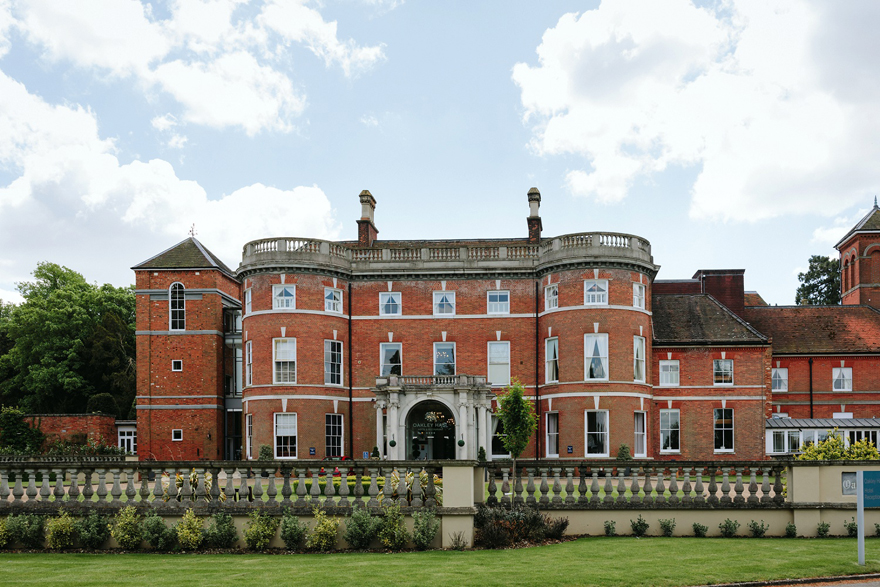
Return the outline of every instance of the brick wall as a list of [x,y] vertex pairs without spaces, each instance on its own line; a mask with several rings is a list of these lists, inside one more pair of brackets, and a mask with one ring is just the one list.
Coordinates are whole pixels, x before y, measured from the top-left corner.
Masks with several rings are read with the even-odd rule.
[[46,437],[46,442],[51,443],[57,440],[69,441],[73,440],[86,439],[114,446],[118,443],[114,416],[99,414],[29,414],[24,417],[32,427],[39,427]]

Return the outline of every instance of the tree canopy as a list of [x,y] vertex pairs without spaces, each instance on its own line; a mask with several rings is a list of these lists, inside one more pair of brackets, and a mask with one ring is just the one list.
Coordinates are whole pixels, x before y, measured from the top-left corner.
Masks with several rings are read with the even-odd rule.
[[818,255],[812,255],[809,260],[809,266],[806,272],[798,273],[799,286],[796,292],[796,304],[801,305],[838,305],[841,301],[840,265],[839,259]]
[[17,284],[17,288],[25,300],[20,306],[0,305],[0,400],[6,405],[15,405],[30,413],[85,413],[89,398],[100,393],[110,393],[119,407],[118,416],[127,417],[135,396],[135,298],[132,288],[118,288],[108,285],[89,284],[82,275],[66,267],[46,262],[39,264],[33,274],[34,280]]
[[535,431],[537,426],[537,417],[533,403],[524,397],[524,388],[518,379],[514,378],[511,383],[498,397],[497,417],[501,420],[505,434],[502,438],[502,444],[510,453],[514,460],[520,456],[527,446],[532,435]]

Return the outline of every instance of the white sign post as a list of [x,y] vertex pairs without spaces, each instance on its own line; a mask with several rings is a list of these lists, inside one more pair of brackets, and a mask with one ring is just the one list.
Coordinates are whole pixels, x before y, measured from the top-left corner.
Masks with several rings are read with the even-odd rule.
[[865,566],[865,541],[864,518],[864,472],[860,469],[857,473],[857,514],[858,536],[858,565]]

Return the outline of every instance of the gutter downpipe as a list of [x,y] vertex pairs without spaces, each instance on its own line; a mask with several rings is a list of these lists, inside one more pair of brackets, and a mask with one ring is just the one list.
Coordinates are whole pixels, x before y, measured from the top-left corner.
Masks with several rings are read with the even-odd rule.
[[534,371],[535,383],[536,411],[538,420],[536,430],[535,457],[536,461],[540,459],[541,431],[541,410],[539,380],[539,287],[539,282],[535,281],[535,350]]
[[814,416],[813,409],[813,359],[811,356],[808,361],[809,365],[809,386],[810,408],[810,416],[811,420]]
[[349,356],[348,365],[348,399],[349,397],[348,408],[349,456],[354,459],[353,450],[353,402],[352,359],[353,355],[352,342],[352,285],[350,280],[348,286],[348,352]]

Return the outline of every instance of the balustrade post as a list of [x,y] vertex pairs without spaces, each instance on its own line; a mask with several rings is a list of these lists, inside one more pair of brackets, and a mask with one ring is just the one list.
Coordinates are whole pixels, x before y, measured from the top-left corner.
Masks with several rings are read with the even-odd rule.
[[708,503],[712,505],[716,505],[719,503],[719,499],[717,495],[717,467],[713,466],[708,469],[709,477],[709,490]]
[[598,478],[598,471],[595,469],[591,469],[591,489],[590,504],[598,504],[599,500],[600,488]]
[[566,484],[565,488],[566,496],[564,500],[564,504],[571,505],[577,503],[574,493],[574,480],[573,475],[574,471],[574,467],[564,467],[562,470],[566,478]]
[[759,503],[759,499],[757,495],[758,488],[756,476],[756,468],[752,466],[749,467],[750,474],[749,485],[748,487],[749,491],[749,495],[746,501],[750,504],[755,504]]
[[106,486],[106,473],[105,469],[101,468],[96,470],[98,477],[98,483],[96,491],[98,502],[102,505],[106,503],[106,498],[108,494]]
[[223,493],[225,497],[224,504],[229,505],[235,503],[235,497],[234,476],[236,469],[234,468],[224,468],[223,470],[226,476],[226,483],[223,490]]
[[505,506],[509,506],[512,501],[510,496],[510,492],[509,471],[505,468],[502,472],[502,491],[501,504]]
[[4,507],[8,506],[8,497],[10,494],[10,490],[8,484],[8,479],[9,473],[7,472],[0,471],[0,507]]
[[136,469],[130,469],[126,471],[126,487],[125,492],[126,498],[126,503],[129,505],[135,505],[135,499],[138,494],[135,488],[135,482],[134,478]]
[[696,475],[695,494],[694,503],[699,504],[705,503],[705,498],[703,494],[704,490],[702,478],[703,477],[704,467],[696,467]]
[[[149,501],[150,492],[149,483],[149,473],[138,467],[138,469],[140,484],[138,494],[142,503],[146,505]],[[70,490],[69,495],[73,489],[73,481],[72,479]],[[72,494],[71,497],[73,499]]]
[[[159,470],[154,470],[154,490],[153,488],[154,501],[163,500],[165,496],[165,492],[162,483],[163,471]],[[174,482],[171,479],[170,482]]]
[[40,489],[39,493],[41,502],[48,501],[52,493],[50,485],[50,469],[39,469],[42,476],[42,480]]
[[368,470],[370,474],[370,485],[368,489],[368,494],[370,498],[367,503],[368,507],[372,507],[376,508],[380,506],[380,501],[376,498],[379,494],[379,490],[377,482],[378,470],[377,468],[369,468]]
[[770,494],[770,472],[768,467],[764,466],[762,469],[762,483],[761,488],[762,494],[760,500],[761,503],[771,503],[772,500]]
[[335,489],[334,477],[332,471],[328,468],[325,477],[324,502],[325,507],[330,507],[334,505],[336,492]]
[[723,474],[721,490],[722,494],[720,501],[723,504],[729,504],[733,501],[729,495],[730,490],[729,475],[730,467],[722,467],[722,474]]
[[662,467],[657,474],[657,485],[656,489],[657,493],[655,500],[655,504],[661,505],[665,505],[667,503],[667,499],[665,495],[666,488],[664,480],[664,470]]
[[[535,475],[537,472],[537,468],[527,468],[528,481],[526,488],[526,504],[531,505],[536,505],[537,499],[535,498],[536,488],[534,481]],[[546,469],[541,470],[541,476],[540,491],[542,495],[540,501],[542,504],[549,503],[549,499],[547,497],[547,493],[549,493],[549,488],[547,484]]]
[[340,477],[340,484],[338,492],[339,497],[338,506],[345,508],[351,507],[351,502],[349,498],[351,491],[349,487],[348,480],[349,476],[347,471],[342,471]]
[[418,508],[422,507],[424,502],[422,497],[423,491],[421,483],[421,470],[417,471],[413,471],[413,479],[411,500],[410,503],[411,507]]
[[684,469],[684,477],[682,490],[683,492],[682,500],[681,500],[683,504],[688,505],[692,504],[693,500],[691,496],[692,489],[691,480],[691,467],[689,466]]
[[121,485],[121,480],[122,470],[118,468],[109,471],[113,478],[113,483],[111,487],[111,498],[112,496],[111,504],[117,506],[121,504],[120,497],[124,494]]
[[630,503],[635,504],[639,504],[642,502],[641,497],[639,494],[640,490],[639,480],[638,477],[640,467],[633,467],[631,473],[631,481],[630,488],[631,494]]
[[625,468],[618,467],[617,471],[618,475],[618,481],[617,488],[618,494],[615,502],[619,504],[627,503],[626,502]]
[[653,495],[654,487],[653,489],[652,479],[655,470],[654,467],[645,467],[645,473],[644,498],[643,503],[648,506],[653,506],[656,497]]
[[521,469],[519,467],[513,471],[514,475],[514,489],[513,504],[523,504],[524,500],[522,496],[523,490]]
[[742,475],[743,467],[735,467],[734,470],[736,474],[736,480],[734,488],[735,494],[734,503],[741,504],[746,502],[743,496],[744,486],[742,480]]
[[303,467],[298,469],[298,480],[296,490],[297,497],[296,506],[299,507],[305,507],[308,505],[305,498],[307,494],[306,483],[306,479],[307,469]]
[[283,480],[282,488],[281,490],[282,498],[281,505],[284,507],[288,507],[292,505],[290,498],[292,491],[290,484],[290,477],[291,469],[283,465],[280,469]]
[[434,482],[434,468],[426,468],[426,472],[428,476],[427,497],[425,501],[425,506],[428,508],[432,508],[436,507],[437,503],[436,496],[436,488]]
[[613,503],[613,487],[611,477],[612,479],[613,469],[607,469],[603,468],[601,469],[605,476],[605,483],[604,488],[605,494],[603,502],[608,504]]
[[23,474],[21,469],[16,472],[16,479],[14,487],[12,492],[14,498],[13,505],[20,505],[22,502],[22,497],[26,494],[22,484],[22,480]]
[[587,475],[587,468],[582,464],[578,466],[578,491],[577,504],[589,503],[589,498],[587,494],[588,489],[586,481]]
[[488,475],[489,479],[488,486],[488,496],[486,501],[487,505],[492,506],[496,505],[498,502],[497,494],[496,475],[496,471],[494,467],[488,468]]
[[363,486],[363,477],[362,473],[363,469],[359,466],[355,471],[354,501],[353,506],[356,507],[361,507],[365,506],[363,497],[364,493]]
[[63,484],[66,472],[65,469],[55,469],[56,481],[53,493],[54,498],[56,502],[61,502],[65,496],[65,492]]
[[310,497],[310,505],[313,507],[320,507],[321,503],[320,496],[321,496],[320,483],[320,469],[315,469],[314,467],[310,467],[311,479],[311,485],[309,493]]
[[[384,475],[383,498],[381,504],[383,506],[390,506],[394,504],[393,496],[394,490],[392,486],[393,473],[398,470],[395,468],[391,471],[386,471]],[[404,495],[406,491],[405,483],[405,479],[400,479],[398,471],[398,483],[397,487],[398,495],[400,494],[400,485],[404,484]]]
[[677,468],[671,468],[670,471],[670,496],[667,502],[671,505],[678,505],[680,501],[678,494],[679,488],[677,480]]
[[220,486],[220,475],[221,469],[215,467],[209,470],[212,476],[212,483],[211,488],[209,492],[211,502],[215,503],[219,503],[221,500],[221,494],[223,493]]
[[182,486],[180,494],[181,498],[181,504],[185,509],[193,506],[193,490],[189,471],[183,471],[182,476]]
[[193,501],[195,506],[203,505],[205,504],[207,497],[206,485],[208,472],[207,469],[198,468],[193,470],[196,476],[196,484]]
[[71,469],[71,478],[70,485],[67,492],[69,501],[74,502],[78,502],[81,494],[80,492],[78,480],[79,473],[79,469]]
[[773,488],[774,490],[773,502],[776,504],[782,504],[785,498],[783,494],[782,471],[784,471],[784,467],[780,467],[776,466],[778,467],[773,467],[773,469],[775,480]]
[[261,467],[253,471],[253,491],[252,491],[255,504],[259,507],[264,507],[263,496],[264,493],[262,480],[265,470]]
[[266,495],[268,496],[267,506],[278,506],[277,498],[277,489],[275,480],[277,472],[277,469],[274,465],[268,472],[268,478]]
[[560,477],[560,467],[555,467],[553,470],[553,478],[554,480],[552,489],[554,494],[551,502],[555,504],[563,504],[562,491],[562,487]]

